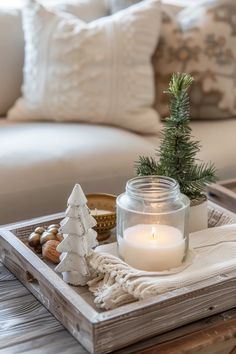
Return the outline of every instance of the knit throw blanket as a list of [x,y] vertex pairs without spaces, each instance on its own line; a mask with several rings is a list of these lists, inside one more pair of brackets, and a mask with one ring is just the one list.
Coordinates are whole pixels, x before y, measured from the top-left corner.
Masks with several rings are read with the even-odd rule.
[[128,303],[143,299],[197,283],[218,275],[226,274],[236,268],[236,220],[233,219],[215,210],[209,210],[209,229],[190,234],[190,252],[184,265],[176,271],[152,272],[141,271],[131,267],[116,256],[111,254],[95,250],[90,257],[89,262],[96,275],[88,284],[90,291],[94,293],[95,299],[95,304],[99,307],[105,309],[112,309]]

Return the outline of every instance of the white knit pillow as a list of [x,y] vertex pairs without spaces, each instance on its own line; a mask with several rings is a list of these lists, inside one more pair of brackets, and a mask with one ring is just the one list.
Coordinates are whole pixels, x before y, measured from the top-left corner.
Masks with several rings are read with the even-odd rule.
[[158,0],[145,0],[145,1],[109,17],[102,18],[87,24],[72,15],[47,9],[34,0],[23,12],[23,21],[26,44],[25,53],[23,96],[8,113],[9,119],[20,120],[42,120],[75,121],[108,124],[114,125],[142,133],[153,133],[159,131],[159,120],[156,112],[152,107],[154,99],[154,79],[151,58],[158,41],[160,28],[160,12]]
[[[6,113],[16,100],[21,95],[22,73],[24,58],[24,37],[22,27],[21,14],[21,10],[24,6],[24,3],[17,2],[13,0],[9,1],[0,0],[0,117],[6,115]],[[106,0],[43,0],[45,4],[54,9],[64,11],[72,14],[87,22],[92,21],[100,17],[106,16],[109,12]]]
[[40,2],[44,5],[49,7],[49,9],[54,9],[66,12],[78,17],[86,22],[90,22],[101,17],[107,16],[109,12],[109,8],[108,4],[106,0],[41,0]]

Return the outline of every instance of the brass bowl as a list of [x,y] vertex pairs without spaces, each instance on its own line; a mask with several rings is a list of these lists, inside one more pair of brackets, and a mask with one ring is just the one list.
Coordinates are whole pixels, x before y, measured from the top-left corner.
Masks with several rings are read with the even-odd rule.
[[[116,196],[109,194],[87,194],[86,197],[88,201],[87,205],[91,211],[92,216],[96,219],[98,225],[94,228],[98,233],[97,237],[98,241],[102,241],[107,239],[110,235],[112,230],[116,225]],[[103,213],[100,211],[108,211],[107,213]],[[97,214],[95,213],[97,209]]]

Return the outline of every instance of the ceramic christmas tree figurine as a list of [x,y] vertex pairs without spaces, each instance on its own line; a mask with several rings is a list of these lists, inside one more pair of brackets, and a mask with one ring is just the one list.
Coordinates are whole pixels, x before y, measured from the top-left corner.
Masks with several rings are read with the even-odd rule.
[[97,234],[92,228],[96,225],[96,220],[91,215],[87,205],[87,200],[80,185],[76,184],[68,200],[68,207],[66,211],[66,217],[61,222],[61,226],[60,231],[64,234],[64,238],[57,248],[58,252],[62,253],[60,257],[61,261],[55,269],[58,272],[62,273],[64,282],[74,285],[85,285],[89,279],[89,270],[87,260],[87,256],[89,256],[91,251],[97,244],[96,238]]

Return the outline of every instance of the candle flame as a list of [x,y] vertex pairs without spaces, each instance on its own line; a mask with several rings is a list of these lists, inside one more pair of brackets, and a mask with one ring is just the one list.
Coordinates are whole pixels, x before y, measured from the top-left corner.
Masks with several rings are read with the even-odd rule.
[[156,231],[155,227],[152,227],[152,238],[155,239],[157,238]]

